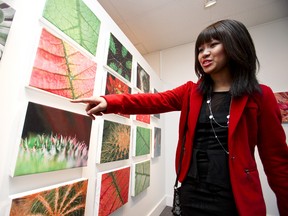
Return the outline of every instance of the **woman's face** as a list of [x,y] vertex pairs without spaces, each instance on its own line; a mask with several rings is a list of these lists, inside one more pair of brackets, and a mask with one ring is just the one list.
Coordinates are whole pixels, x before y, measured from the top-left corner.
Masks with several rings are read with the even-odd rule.
[[211,41],[203,44],[198,48],[199,53],[198,56],[198,60],[204,72],[208,74],[212,75],[228,71],[228,58],[223,45],[219,40],[213,39]]

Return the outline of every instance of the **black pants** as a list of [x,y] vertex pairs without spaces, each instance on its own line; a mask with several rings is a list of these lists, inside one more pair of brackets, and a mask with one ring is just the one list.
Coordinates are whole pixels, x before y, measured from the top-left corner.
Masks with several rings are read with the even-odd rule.
[[182,216],[236,216],[238,215],[233,196],[231,190],[227,190],[220,187],[205,183],[199,183],[192,180],[188,179],[183,182],[181,186],[181,191],[180,196],[181,204]]

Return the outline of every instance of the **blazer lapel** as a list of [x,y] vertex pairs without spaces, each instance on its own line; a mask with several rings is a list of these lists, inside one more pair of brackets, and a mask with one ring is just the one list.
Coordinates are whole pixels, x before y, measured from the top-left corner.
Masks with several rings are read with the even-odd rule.
[[233,98],[232,100],[230,112],[229,125],[229,136],[233,136],[232,135],[235,131],[237,125],[243,112],[248,99],[248,96],[246,95],[240,98]]
[[196,91],[192,91],[191,95],[190,96],[190,105],[189,103],[190,109],[189,113],[190,115],[188,116],[189,122],[188,120],[189,126],[191,131],[195,131],[197,120],[198,122],[198,118],[200,111],[202,103],[203,97],[203,96]]

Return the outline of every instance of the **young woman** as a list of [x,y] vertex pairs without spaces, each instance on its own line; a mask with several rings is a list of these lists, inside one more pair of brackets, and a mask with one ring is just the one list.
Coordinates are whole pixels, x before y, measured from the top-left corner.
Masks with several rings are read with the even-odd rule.
[[78,102],[87,103],[86,112],[92,118],[103,113],[150,114],[174,111],[181,111],[179,130],[179,139],[176,154],[176,170],[178,170],[182,142],[185,142],[184,152],[179,179],[182,183],[181,190],[181,198],[182,215],[222,215],[254,215],[266,216],[266,210],[258,172],[254,155],[256,145],[271,188],[275,192],[279,211],[281,215],[288,215],[288,151],[285,134],[281,124],[281,116],[276,100],[272,91],[269,87],[259,84],[256,77],[257,68],[259,64],[252,39],[246,27],[240,22],[233,20],[222,20],[209,26],[201,32],[197,39],[195,47],[195,66],[196,73],[199,78],[198,83],[189,82],[172,90],[154,94],[132,94],[110,95],[80,99],[71,102]]

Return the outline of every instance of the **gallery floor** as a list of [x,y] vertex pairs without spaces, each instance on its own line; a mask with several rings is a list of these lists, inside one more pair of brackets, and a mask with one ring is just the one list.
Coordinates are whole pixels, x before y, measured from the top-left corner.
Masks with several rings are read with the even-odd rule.
[[172,216],[172,212],[171,211],[172,207],[168,206],[166,206],[159,216]]

